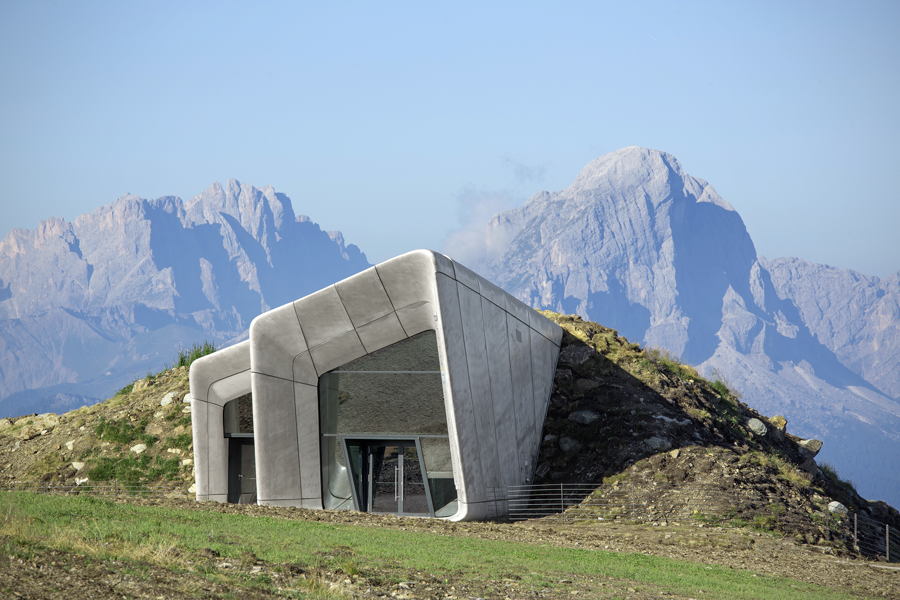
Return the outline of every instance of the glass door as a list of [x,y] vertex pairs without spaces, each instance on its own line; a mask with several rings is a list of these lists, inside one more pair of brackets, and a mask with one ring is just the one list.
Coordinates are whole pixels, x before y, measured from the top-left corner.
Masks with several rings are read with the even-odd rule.
[[356,503],[359,510],[370,512],[421,515],[431,515],[431,509],[418,450],[414,440],[346,440],[347,452]]

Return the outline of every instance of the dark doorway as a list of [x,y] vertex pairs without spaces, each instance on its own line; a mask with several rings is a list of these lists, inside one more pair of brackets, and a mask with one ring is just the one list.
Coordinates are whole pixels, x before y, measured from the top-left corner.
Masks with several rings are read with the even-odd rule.
[[428,491],[423,478],[423,468],[418,447],[414,440],[384,440],[346,439],[346,447],[353,485],[354,499],[358,510],[369,512],[415,515],[433,515]]
[[254,445],[254,440],[252,436],[233,437],[227,437],[229,446],[228,453],[228,490],[227,501],[231,503],[251,504],[257,502],[256,487]]

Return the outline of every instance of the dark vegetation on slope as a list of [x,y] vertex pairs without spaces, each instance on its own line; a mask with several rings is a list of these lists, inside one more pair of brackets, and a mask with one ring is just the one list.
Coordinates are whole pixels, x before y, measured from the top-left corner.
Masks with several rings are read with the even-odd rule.
[[[722,381],[707,381],[693,369],[656,350],[644,350],[618,335],[616,331],[573,315],[561,315],[547,311],[542,313],[565,329],[536,475],[536,483],[573,482],[597,484],[599,489],[585,503],[614,506],[614,516],[662,522],[670,514],[684,514],[683,507],[692,507],[694,519],[710,523],[745,525],[792,534],[800,540],[812,543],[848,544],[839,525],[841,517],[828,512],[828,504],[834,500],[894,526],[900,526],[899,512],[882,502],[869,502],[858,495],[850,482],[842,481],[830,466],[819,467],[813,459],[821,444],[814,440],[804,440],[789,433],[784,417],[765,417],[746,405]],[[752,418],[764,425],[765,433],[753,433]]]

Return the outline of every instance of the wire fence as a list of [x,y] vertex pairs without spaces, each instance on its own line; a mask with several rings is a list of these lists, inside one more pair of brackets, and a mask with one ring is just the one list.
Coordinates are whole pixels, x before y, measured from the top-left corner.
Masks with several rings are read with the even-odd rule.
[[65,484],[50,482],[15,481],[0,483],[0,491],[20,491],[72,495],[79,495],[83,494],[107,498],[126,498],[131,497],[154,498],[194,498],[194,494],[189,492],[187,487],[183,484],[128,484],[116,482],[102,483],[85,483],[78,485]]
[[[802,529],[813,525],[813,517],[782,513],[764,501],[749,502],[743,511],[737,511],[733,495],[716,485],[658,486],[651,498],[638,498],[627,489],[606,491],[601,495],[595,493],[596,485],[559,483],[512,486],[507,489],[507,502],[509,518],[513,521],[540,519],[555,522],[573,522],[585,520],[656,523],[684,520],[714,524],[747,524],[770,528],[778,526],[789,530],[792,526]],[[824,518],[825,523],[848,548],[864,556],[894,562],[900,562],[900,530],[861,512],[851,512],[845,515],[829,515]]]

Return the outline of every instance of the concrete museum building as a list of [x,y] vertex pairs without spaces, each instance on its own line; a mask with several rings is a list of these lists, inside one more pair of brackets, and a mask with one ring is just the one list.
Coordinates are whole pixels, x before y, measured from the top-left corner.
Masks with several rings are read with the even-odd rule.
[[189,369],[197,499],[325,509],[344,509],[468,520],[501,517],[507,513],[506,488],[532,481],[563,331],[548,319],[465,267],[434,251],[416,250],[377,265],[308,296],[261,314],[251,324],[248,340],[196,360]]

